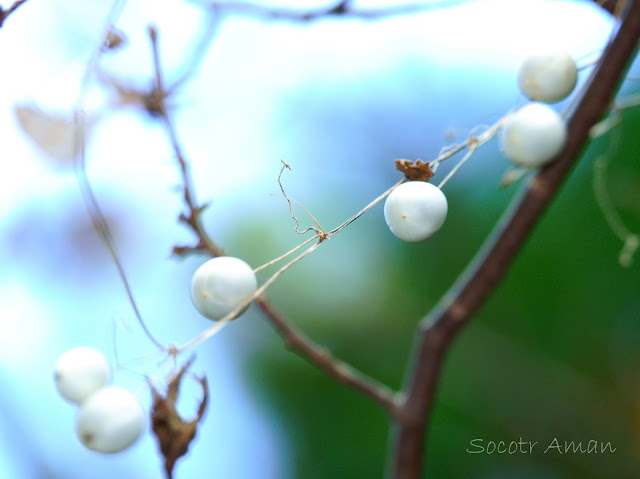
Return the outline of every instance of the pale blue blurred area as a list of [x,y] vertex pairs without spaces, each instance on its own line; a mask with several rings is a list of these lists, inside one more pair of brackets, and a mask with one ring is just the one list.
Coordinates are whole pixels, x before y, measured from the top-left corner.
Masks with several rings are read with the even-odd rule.
[[[282,159],[294,166],[284,179],[291,192],[332,228],[396,181],[392,158],[432,159],[453,135],[461,142],[475,125],[491,123],[522,100],[514,80],[518,64],[530,50],[562,44],[575,58],[593,58],[607,37],[611,22],[585,1],[481,1],[373,22],[357,20],[323,20],[309,24],[230,17],[223,22],[198,76],[176,98],[178,130],[191,160],[198,198],[215,200],[205,219],[229,254],[235,254],[234,238],[252,224],[269,225],[281,251],[296,243],[284,202],[268,195],[278,191],[276,180]],[[62,351],[80,344],[97,347],[114,359],[113,328],[118,329],[117,347],[122,360],[153,350],[140,333],[111,260],[92,227],[74,178],[68,169],[53,167],[16,123],[14,105],[33,101],[45,111],[71,113],[86,61],[98,40],[109,1],[30,1],[14,14],[0,32],[3,61],[0,76],[0,141],[5,174],[0,176],[0,399],[0,478],[91,477],[161,477],[155,440],[147,433],[133,449],[112,458],[93,454],[79,445],[73,431],[74,408],[58,397],[53,386],[51,365]],[[188,294],[188,281],[202,259],[168,260],[172,245],[192,243],[193,237],[175,220],[182,209],[177,171],[163,131],[141,113],[130,108],[102,115],[88,143],[88,172],[111,225],[143,315],[163,344],[187,341],[209,324],[194,312]],[[177,477],[199,477],[278,478],[287,476],[287,436],[270,413],[251,396],[243,379],[242,357],[267,326],[252,312],[199,349],[194,372],[207,374],[211,388],[211,406],[188,457],[177,464]],[[149,22],[158,25],[163,63],[170,79],[200,30],[200,11],[193,3],[130,1],[118,25],[129,36],[129,47],[104,59],[106,68],[146,87],[152,70],[145,28]],[[375,270],[384,263],[384,245],[389,239],[379,209],[361,221],[382,233],[361,249],[357,232],[347,232],[309,262],[327,279],[309,289],[294,270],[281,284],[294,289],[304,307],[339,307],[353,295],[376,292]],[[484,179],[493,189],[506,165],[494,143],[481,151],[456,177],[460,189]],[[139,390],[144,404],[150,403],[144,379],[121,371],[115,381]],[[189,388],[184,403],[186,413],[194,410],[200,397],[196,388]],[[97,88],[89,98],[90,109],[98,110],[105,94]],[[272,258],[254,250],[251,260],[257,265]],[[140,372],[154,372],[152,360]],[[361,1],[362,6],[384,3]]]

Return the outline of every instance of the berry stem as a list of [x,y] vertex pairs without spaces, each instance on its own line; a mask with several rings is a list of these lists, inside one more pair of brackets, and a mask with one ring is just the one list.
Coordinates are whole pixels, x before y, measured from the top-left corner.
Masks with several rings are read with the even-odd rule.
[[254,269],[254,274],[280,261],[304,246],[320,237],[320,235],[315,235],[297,246],[288,251],[282,255]]
[[368,211],[385,198],[397,187],[406,181],[404,178],[395,184],[390,188],[373,200],[362,209],[340,225],[327,233],[327,239],[340,231],[345,228],[356,220]]

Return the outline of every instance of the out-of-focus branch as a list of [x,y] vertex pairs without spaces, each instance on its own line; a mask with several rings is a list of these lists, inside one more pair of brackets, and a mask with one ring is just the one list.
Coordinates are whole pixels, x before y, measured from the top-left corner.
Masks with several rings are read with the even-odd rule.
[[197,3],[215,8],[221,13],[236,14],[274,20],[281,20],[303,22],[309,22],[324,18],[339,17],[373,20],[399,15],[407,15],[468,2],[475,0],[443,0],[436,2],[427,2],[419,4],[399,4],[387,7],[362,9],[354,7],[351,0],[340,1],[327,8],[311,10],[304,10],[288,8],[275,8],[249,2],[228,2],[199,0]]
[[592,0],[599,6],[611,14],[617,16],[621,10],[621,8],[627,0]]
[[11,4],[13,5],[6,10],[4,10],[0,5],[0,28],[4,25],[4,21],[23,4],[28,0],[18,0]]
[[[397,407],[394,394],[388,387],[367,376],[346,363],[332,357],[330,353],[313,342],[286,320],[270,303],[267,299],[262,296],[256,299],[256,303],[282,336],[289,347],[299,355],[318,367],[335,380],[365,394],[379,404],[393,416],[397,414]],[[223,251],[209,236],[201,222],[200,215],[205,206],[200,206],[196,201],[188,163],[180,145],[174,124],[164,103],[166,96],[164,89],[162,71],[159,58],[158,35],[155,27],[150,27],[149,31],[152,47],[155,72],[155,89],[160,107],[156,111],[162,119],[181,171],[184,200],[189,213],[180,215],[180,219],[192,229],[199,241],[197,245],[174,247],[174,253],[181,254],[203,252],[215,257],[223,255]]]
[[221,23],[221,16],[215,7],[206,9],[204,23],[200,36],[187,59],[179,76],[171,85],[167,86],[167,91],[170,96],[173,93],[194,77],[199,70],[220,27]]
[[509,210],[475,260],[430,315],[421,322],[417,334],[417,340],[406,387],[406,398],[401,407],[401,418],[395,438],[395,452],[390,474],[393,479],[416,479],[421,476],[426,432],[440,374],[446,354],[451,343],[463,326],[467,324],[505,275],[510,265],[578,158],[588,140],[590,128],[599,121],[608,109],[614,93],[640,38],[640,2],[630,1],[622,14],[623,21],[615,36],[606,49],[586,90],[568,123],[568,139],[564,149],[557,158],[534,177],[522,195]]
[[189,165],[183,152],[171,117],[165,102],[166,96],[157,43],[157,32],[155,27],[149,27],[149,34],[152,45],[152,50],[155,72],[155,81],[151,96],[154,100],[155,112],[162,119],[180,169],[183,187],[183,199],[187,207],[187,213],[180,214],[180,220],[191,228],[199,239],[199,244],[193,247],[179,247],[173,250],[175,254],[181,250],[185,252],[201,249],[208,251],[214,256],[224,256],[223,250],[213,242],[208,235],[202,235],[205,231],[201,221],[201,214],[208,205],[198,205],[194,197],[191,175]]

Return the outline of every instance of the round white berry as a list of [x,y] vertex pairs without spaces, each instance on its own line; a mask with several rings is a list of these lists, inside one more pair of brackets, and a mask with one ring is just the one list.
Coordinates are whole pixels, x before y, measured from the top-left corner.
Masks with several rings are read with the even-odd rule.
[[125,389],[118,386],[109,386],[99,390],[89,397],[82,405],[79,410],[76,421],[76,432],[82,444],[91,450],[103,453],[117,453],[129,447],[138,439],[145,425],[145,414],[134,394]]
[[62,396],[70,402],[80,404],[92,394],[109,382],[111,375],[111,368],[103,354],[94,348],[86,347],[77,347],[67,351],[58,358],[54,366],[54,377],[57,389]]
[[505,123],[502,133],[502,145],[506,155],[514,164],[527,168],[536,168],[546,163],[555,157],[563,148],[566,142],[567,136],[566,124],[557,112],[550,107],[541,103],[533,102],[524,106],[509,116]]
[[528,99],[550,103],[555,103],[567,97],[573,90],[577,82],[577,68],[575,62],[568,54],[561,52],[550,52],[542,54],[534,54],[525,59],[520,68],[518,79],[520,90]]
[[257,290],[257,280],[252,268],[245,262],[237,258],[224,256],[211,259],[199,267],[193,275],[191,285],[191,294],[194,305],[201,314],[210,320],[219,320],[237,308],[251,296]]
[[392,233],[402,240],[413,242],[424,240],[438,231],[445,221],[448,209],[446,197],[439,188],[429,183],[418,181],[412,181],[398,186],[390,193],[385,202],[384,209],[385,219]]

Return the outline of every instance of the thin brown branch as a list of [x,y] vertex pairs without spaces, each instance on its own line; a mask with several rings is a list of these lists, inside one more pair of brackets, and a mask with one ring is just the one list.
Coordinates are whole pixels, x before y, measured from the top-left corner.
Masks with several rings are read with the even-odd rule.
[[[297,329],[278,312],[271,305],[265,297],[261,296],[256,299],[256,303],[281,335],[289,347],[298,354],[327,373],[332,378],[366,395],[382,406],[394,417],[398,411],[394,394],[388,387],[365,375],[349,365],[332,357],[328,352],[313,342]],[[197,206],[188,163],[180,145],[175,128],[167,108],[158,108],[159,112],[170,140],[181,170],[184,200],[189,211],[189,215],[181,215],[180,219],[190,227],[199,239],[198,245],[192,247],[180,246],[173,249],[179,254],[187,254],[198,251],[207,253],[214,257],[223,255],[222,251],[209,236],[202,224],[200,217],[203,207]],[[160,102],[164,100],[162,72],[159,59],[158,36],[156,29],[150,26],[149,31],[152,47],[156,81]]]
[[406,390],[408,394],[402,406],[401,422],[395,436],[395,452],[390,472],[393,479],[417,479],[421,474],[425,444],[425,435],[443,362],[450,344],[462,327],[466,325],[505,275],[510,265],[578,158],[588,139],[589,129],[600,120],[607,110],[618,85],[640,38],[640,1],[629,2],[622,16],[623,21],[613,41],[608,45],[583,97],[569,119],[567,144],[556,160],[540,171],[508,212],[478,256],[433,312],[421,322]]
[[168,350],[151,332],[144,321],[136,301],[123,264],[116,249],[116,245],[107,221],[96,197],[86,172],[86,151],[84,126],[85,122],[84,113],[77,111],[75,117],[75,139],[77,155],[74,166],[77,182],[96,231],[103,240],[115,265],[135,316],[140,326],[147,337],[160,351]]
[[13,5],[6,10],[4,10],[0,5],[0,29],[4,24],[5,20],[23,4],[28,0],[18,0],[11,4]]
[[[93,190],[86,171],[86,114],[84,110],[84,101],[89,79],[94,72],[104,48],[105,42],[124,6],[124,0],[116,0],[112,6],[107,16],[106,29],[100,40],[100,44],[88,61],[83,78],[82,85],[75,109],[74,120],[74,137],[75,146],[74,169],[80,190],[96,231],[103,240],[115,265],[135,316],[141,328],[147,337],[160,351],[169,352],[170,348],[166,347],[156,339],[147,326],[138,307],[130,284],[116,248],[115,242],[108,224]],[[18,7],[14,3],[14,9]]]
[[197,2],[217,9],[221,13],[236,14],[274,20],[281,20],[297,22],[310,22],[325,18],[352,18],[366,20],[376,20],[398,15],[407,15],[451,6],[463,3],[468,3],[474,0],[444,0],[437,2],[427,2],[420,4],[400,4],[388,7],[362,9],[353,7],[350,0],[342,0],[329,7],[312,10],[303,10],[288,8],[274,8],[249,2],[235,2],[203,1]]
[[204,249],[214,256],[223,256],[224,252],[206,233],[201,221],[201,215],[207,205],[198,205],[192,193],[194,189],[189,166],[179,141],[172,119],[164,102],[166,97],[163,82],[162,68],[160,63],[157,30],[151,25],[148,30],[151,42],[155,76],[154,90],[156,93],[155,97],[158,104],[156,112],[162,119],[180,170],[183,187],[183,198],[189,213],[180,215],[180,220],[189,226],[200,240],[199,244],[191,249]]
[[366,395],[386,409],[396,419],[400,411],[396,402],[394,393],[389,388],[357,370],[340,360],[332,357],[330,353],[316,344],[293,326],[277,311],[273,307],[265,297],[260,297],[255,300],[257,304],[284,339],[287,346],[299,355],[317,366],[333,379]]

